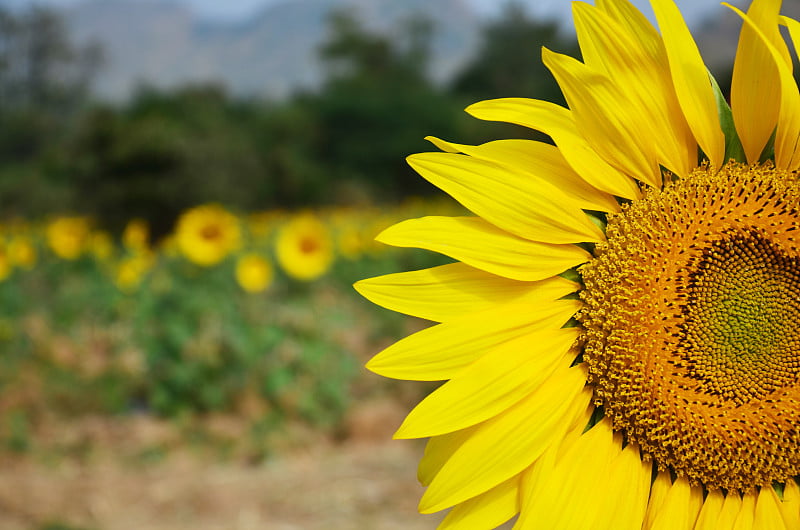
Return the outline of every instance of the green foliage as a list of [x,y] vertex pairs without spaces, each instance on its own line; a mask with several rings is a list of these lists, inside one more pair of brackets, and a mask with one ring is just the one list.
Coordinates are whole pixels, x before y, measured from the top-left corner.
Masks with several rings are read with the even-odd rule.
[[222,90],[214,87],[196,87],[183,89],[173,95],[143,90],[123,112],[100,106],[87,113],[75,134],[60,156],[55,172],[70,181],[73,190],[72,205],[74,210],[90,214],[104,221],[105,225],[117,230],[132,216],[148,219],[157,237],[167,232],[179,212],[192,205],[214,201],[236,205],[242,208],[254,208],[261,195],[252,193],[264,176],[264,161],[253,134],[246,128],[247,110],[229,101]]
[[[400,315],[377,313],[366,323],[360,309],[365,303],[350,287],[353,269],[344,268],[315,287],[278,283],[267,294],[256,295],[243,292],[234,281],[232,261],[206,270],[181,259],[162,257],[144,283],[130,293],[119,292],[100,263],[87,258],[70,262],[47,257],[31,271],[19,271],[0,284],[0,424],[0,441],[10,451],[27,451],[37,424],[48,417],[77,418],[87,415],[126,415],[142,412],[183,421],[218,413],[241,417],[262,435],[291,423],[308,425],[323,431],[335,432],[353,396],[353,385],[362,361],[348,346],[346,335],[387,328],[400,335]],[[390,257],[360,259],[358,273],[378,274]],[[428,257],[411,255],[412,268],[435,263]]]

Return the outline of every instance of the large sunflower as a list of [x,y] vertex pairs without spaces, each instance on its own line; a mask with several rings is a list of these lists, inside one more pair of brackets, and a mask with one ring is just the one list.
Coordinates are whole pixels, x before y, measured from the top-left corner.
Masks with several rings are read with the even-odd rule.
[[424,177],[464,204],[476,217],[428,217],[405,221],[384,231],[377,239],[390,245],[419,247],[444,253],[458,262],[432,269],[395,274],[358,282],[357,289],[376,304],[441,323],[402,340],[372,358],[367,367],[385,377],[445,382],[411,412],[396,434],[398,438],[430,437],[418,474],[426,488],[419,509],[426,513],[453,507],[440,528],[491,529],[518,515],[515,528],[569,529],[800,529],[800,242],[800,186],[795,175],[800,165],[800,94],[792,76],[792,60],[779,28],[786,25],[795,44],[800,44],[800,23],[780,16],[781,0],[754,0],[747,14],[733,8],[744,20],[734,68],[730,107],[710,77],[688,29],[672,0],[651,0],[660,33],[626,0],[596,0],[596,5],[574,2],[574,19],[584,62],[544,49],[543,60],[560,84],[569,108],[538,100],[504,99],[481,102],[466,109],[475,117],[525,125],[551,136],[556,146],[528,140],[504,140],[473,147],[431,139],[444,152],[413,155],[408,161]]

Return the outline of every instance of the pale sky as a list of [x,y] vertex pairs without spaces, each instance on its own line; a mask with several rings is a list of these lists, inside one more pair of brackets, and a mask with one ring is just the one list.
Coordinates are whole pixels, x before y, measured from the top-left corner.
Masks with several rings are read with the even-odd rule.
[[[298,1],[296,0],[172,0],[178,2],[190,4],[203,16],[232,20],[243,19],[263,6],[282,1]],[[571,10],[571,2],[567,0],[519,0],[535,15],[569,18]],[[676,0],[676,4],[682,11],[688,22],[692,24],[702,17],[716,11],[721,12],[727,8],[720,6],[719,0]],[[0,6],[22,7],[37,3],[42,4],[60,6],[69,6],[82,0],[0,0]],[[486,14],[495,13],[504,4],[503,0],[467,0],[480,12]],[[632,0],[633,3],[652,19],[652,13],[648,0]]]

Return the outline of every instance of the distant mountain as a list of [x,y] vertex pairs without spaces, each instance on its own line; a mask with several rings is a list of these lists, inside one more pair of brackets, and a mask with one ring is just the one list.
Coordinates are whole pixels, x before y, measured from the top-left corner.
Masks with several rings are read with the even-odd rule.
[[[84,0],[64,11],[70,32],[78,42],[97,41],[103,45],[107,60],[95,83],[95,93],[102,98],[119,101],[125,99],[141,84],[169,88],[192,82],[220,81],[235,95],[281,98],[299,87],[315,87],[324,75],[316,51],[326,36],[326,20],[332,9],[352,7],[369,29],[390,35],[397,32],[401,22],[414,14],[423,14],[435,23],[430,74],[438,81],[447,80],[464,65],[479,44],[481,25],[485,19],[473,9],[474,0],[284,0],[268,5],[247,20],[236,22],[220,21],[194,13],[184,0]],[[693,31],[704,58],[713,71],[723,71],[731,65],[742,20],[729,9],[714,9],[705,23],[698,20],[702,13],[699,8],[690,11]],[[543,2],[530,12],[543,16],[557,16],[556,3]],[[800,18],[800,2],[784,2],[784,14]],[[571,23],[564,17],[564,27],[571,33]],[[736,5],[746,4],[745,0],[733,0]]]
[[403,20],[415,14],[422,14],[434,21],[431,73],[436,80],[448,79],[468,59],[478,43],[480,20],[466,0],[292,0],[269,6],[248,20],[240,23],[220,22],[200,18],[183,4],[154,0],[88,0],[67,10],[65,16],[72,35],[79,42],[97,41],[105,48],[106,63],[95,84],[96,95],[110,100],[124,100],[142,83],[163,88],[173,87],[190,82],[217,81],[224,83],[234,95],[258,95],[279,98],[299,87],[312,87],[320,81],[322,73],[317,57],[317,48],[324,41],[327,17],[333,8],[352,7],[370,30],[392,34]]

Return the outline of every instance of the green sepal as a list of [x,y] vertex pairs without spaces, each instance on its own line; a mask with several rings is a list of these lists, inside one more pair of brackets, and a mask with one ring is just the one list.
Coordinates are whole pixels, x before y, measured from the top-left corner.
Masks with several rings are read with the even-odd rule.
[[739,137],[736,131],[731,109],[722,92],[714,76],[709,71],[709,75],[714,91],[720,124],[725,137],[726,144],[725,149],[725,162],[732,160],[742,163],[747,163],[746,157]]
[[[783,500],[785,485],[784,483],[774,482],[773,481],[772,486],[773,488],[780,499]],[[792,480],[791,478],[788,480]]]
[[576,268],[571,268],[559,274],[559,276],[579,284],[583,285],[582,279]]
[[604,413],[604,409],[601,405],[597,405],[594,410],[583,432],[586,432],[596,425],[603,419],[605,415]]
[[584,212],[597,227],[605,234],[606,234],[607,217],[605,212],[584,210]]
[[771,161],[774,162],[775,158],[775,143],[777,128],[776,128],[770,137],[759,158],[759,163],[763,163],[767,161]]

